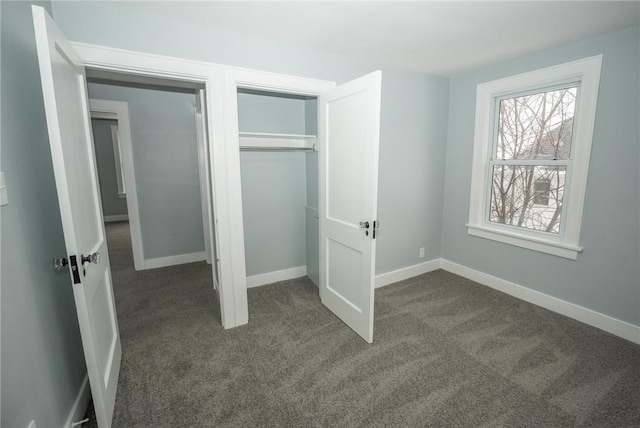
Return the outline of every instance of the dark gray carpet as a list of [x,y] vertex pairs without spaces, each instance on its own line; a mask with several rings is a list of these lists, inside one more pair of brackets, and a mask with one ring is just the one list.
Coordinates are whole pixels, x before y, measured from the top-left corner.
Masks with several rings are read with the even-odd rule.
[[374,344],[366,344],[322,305],[315,286],[305,277],[249,290],[249,325],[225,331],[220,326],[218,304],[211,286],[210,269],[203,263],[138,272],[134,271],[126,223],[108,225],[108,236],[123,349],[123,358],[113,423],[115,427],[290,426],[570,427],[577,426],[620,427],[640,426],[640,346],[446,272],[436,271],[376,291]]

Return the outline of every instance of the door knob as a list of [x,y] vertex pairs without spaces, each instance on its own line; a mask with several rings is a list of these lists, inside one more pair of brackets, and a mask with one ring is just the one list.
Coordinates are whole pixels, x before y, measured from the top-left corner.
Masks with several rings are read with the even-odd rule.
[[67,258],[61,257],[63,258],[54,258],[52,261],[53,268],[56,270],[60,270],[68,264],[68,262]]
[[87,256],[81,255],[81,260],[82,264],[87,263],[91,263],[98,264],[100,260],[100,256],[99,252],[95,252]]
[[363,222],[359,222],[359,229],[365,231],[365,235],[368,236],[369,234],[369,230],[368,232],[369,226],[369,222],[367,221]]

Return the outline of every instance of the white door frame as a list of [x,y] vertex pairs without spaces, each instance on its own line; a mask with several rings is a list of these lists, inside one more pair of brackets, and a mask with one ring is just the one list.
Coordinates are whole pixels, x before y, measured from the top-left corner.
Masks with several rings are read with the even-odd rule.
[[316,96],[322,92],[335,86],[335,82],[330,82],[213,64],[204,62],[72,42],[74,47],[88,68],[92,69],[198,83],[205,86],[207,112],[207,132],[213,189],[213,210],[215,214],[219,232],[216,238],[219,250],[219,293],[222,326],[226,329],[248,323],[248,309],[243,228],[237,105],[237,87],[243,87]]
[[120,137],[120,151],[122,158],[122,164],[126,193],[126,201],[129,221],[135,271],[144,269],[144,252],[142,241],[140,220],[135,173],[129,115],[128,104],[127,102],[94,99],[90,99],[91,119],[110,119],[118,121]]
[[209,155],[212,168],[212,180],[215,198],[214,209],[221,233],[215,238],[219,241],[220,255],[219,286],[217,290],[220,302],[221,322],[224,328],[231,328],[248,322],[236,314],[234,308],[233,275],[232,268],[234,264],[230,251],[233,239],[226,226],[230,221],[227,203],[227,163],[226,148],[224,142],[224,124],[223,103],[221,97],[212,94],[222,94],[223,69],[208,63],[110,48],[106,47],[72,42],[72,44],[84,62],[85,66],[91,69],[129,74],[135,76],[142,76],[191,82],[205,86],[207,113],[207,130],[210,149]]
[[206,108],[205,99],[206,95],[204,89],[198,89],[196,92],[196,104],[194,107],[194,113],[198,162],[200,191],[203,228],[205,248],[206,260],[208,264],[212,264],[212,248],[214,244],[210,238],[213,232],[210,230],[213,226],[214,217],[211,209],[212,205],[212,196],[210,180],[208,156],[208,147],[206,135],[206,125],[205,120]]

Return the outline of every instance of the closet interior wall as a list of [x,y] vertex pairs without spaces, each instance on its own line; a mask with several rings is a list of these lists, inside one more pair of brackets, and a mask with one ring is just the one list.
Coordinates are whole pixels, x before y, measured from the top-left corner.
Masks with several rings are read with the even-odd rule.
[[[240,153],[246,270],[248,278],[271,273],[278,278],[308,275],[317,286],[319,282],[318,221],[318,154],[313,149],[317,132],[317,98],[300,95],[275,93],[239,88],[238,93],[238,119],[240,135]],[[249,285],[261,285],[248,280]]]

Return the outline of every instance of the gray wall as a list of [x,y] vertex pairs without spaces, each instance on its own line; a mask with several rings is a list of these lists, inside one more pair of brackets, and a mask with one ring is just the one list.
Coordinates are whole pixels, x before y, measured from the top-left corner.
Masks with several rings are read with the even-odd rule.
[[[85,376],[86,370],[68,270],[56,274],[51,267],[51,258],[65,255],[65,249],[48,140],[36,53],[30,2],[0,2],[1,18],[1,135],[0,166],[5,175],[8,190],[9,204],[0,208],[1,288],[1,426],[24,428],[34,419],[39,427],[63,426]],[[50,4],[42,2],[43,6],[50,10]]]
[[[443,241],[443,257],[453,261],[636,325],[640,325],[639,218],[639,149],[640,133],[638,122],[640,115],[639,96],[639,26],[629,29],[550,50],[514,61],[453,77],[450,89],[449,129],[446,170]],[[476,85],[482,82],[586,57],[598,54],[604,55],[581,238],[584,250],[575,261],[552,256],[468,235],[465,226],[468,216],[473,143]]]
[[[376,274],[379,274],[441,257],[442,210],[444,182],[444,161],[446,152],[448,97],[447,80],[409,73],[396,78],[383,79],[382,94],[382,125],[380,146],[378,212],[379,225]],[[425,246],[425,257],[420,259],[417,250]]]
[[246,267],[248,276],[306,265],[305,252],[305,158],[303,152],[241,152],[241,171]]
[[95,119],[91,119],[92,126],[96,158],[100,187],[102,206],[104,216],[118,216],[127,215],[127,208],[126,199],[118,196],[118,187],[117,182],[114,151],[111,128],[112,124],[117,126],[117,121],[113,120]]
[[[85,2],[55,2],[54,10],[56,20],[70,40],[167,55],[335,81],[341,83],[378,69],[383,70],[382,136],[380,149],[379,210],[380,231],[377,258],[377,274],[440,257],[441,251],[442,206],[448,99],[448,79],[389,68],[377,63],[360,61],[349,57],[301,48],[260,38],[138,12],[132,9],[122,9],[117,4]],[[418,259],[418,247],[426,247],[426,258]]]
[[244,132],[279,133],[286,134],[305,134],[305,112],[306,101],[300,97],[294,97],[254,91],[249,93],[238,91],[238,111],[239,131]]
[[142,237],[145,259],[150,259],[204,251],[204,243],[195,128],[195,93],[187,93],[138,87],[130,87],[89,83],[89,94],[91,98],[128,102],[129,108],[131,134]]

